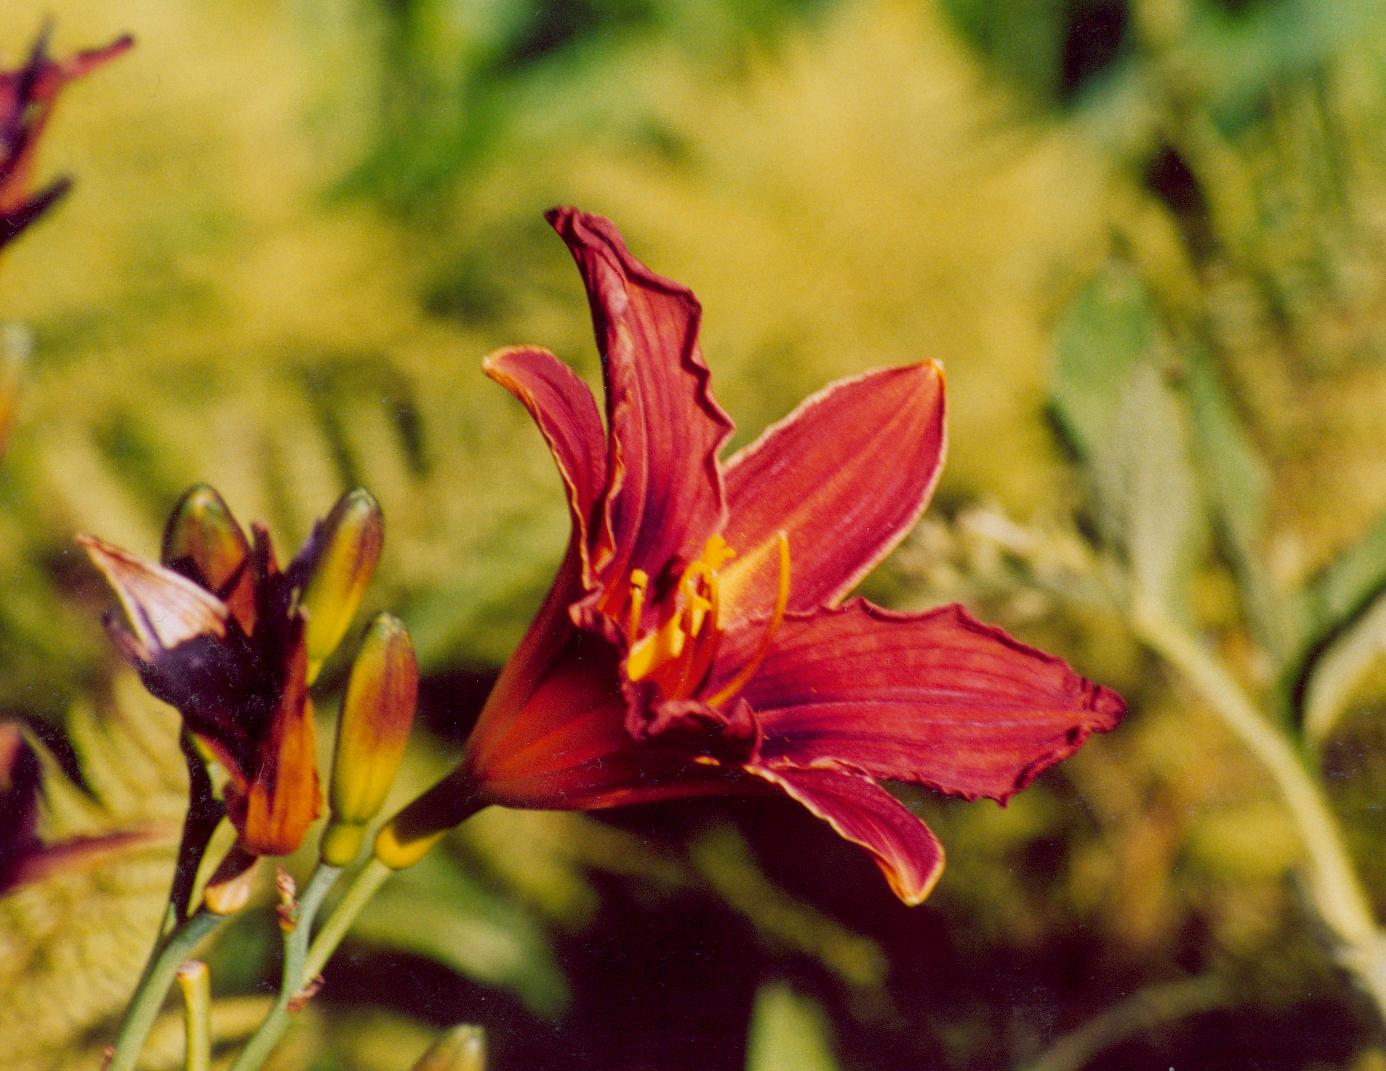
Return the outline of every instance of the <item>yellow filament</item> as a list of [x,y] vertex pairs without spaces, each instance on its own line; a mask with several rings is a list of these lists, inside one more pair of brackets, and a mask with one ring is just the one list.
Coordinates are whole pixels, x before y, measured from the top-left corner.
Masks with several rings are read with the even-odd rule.
[[783,530],[777,533],[779,559],[779,574],[775,607],[760,645],[755,654],[737,673],[733,678],[706,701],[709,706],[717,707],[735,696],[745,685],[759,668],[769,651],[773,638],[782,622],[787,608],[790,588],[790,554],[787,536]]
[[[720,535],[714,535],[707,540],[701,557],[686,567],[679,581],[675,611],[666,622],[650,635],[637,639],[641,616],[648,588],[648,575],[642,570],[633,570],[631,576],[631,596],[627,635],[630,646],[627,662],[627,674],[630,680],[639,681],[697,648],[689,648],[688,640],[699,637],[711,613],[714,632],[718,626],[718,570],[735,554]],[[680,687],[687,677],[689,667],[685,665],[679,675]]]
[[643,569],[632,569],[630,580],[630,597],[627,639],[631,645],[635,642],[641,622],[643,608],[649,581],[648,575]]

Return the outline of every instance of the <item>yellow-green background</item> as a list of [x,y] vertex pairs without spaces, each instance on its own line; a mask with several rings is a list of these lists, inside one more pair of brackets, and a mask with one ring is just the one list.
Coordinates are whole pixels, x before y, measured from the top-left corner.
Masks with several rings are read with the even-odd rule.
[[[594,375],[596,357],[577,274],[540,212],[562,201],[611,216],[641,258],[699,293],[715,390],[746,439],[827,380],[882,364],[937,357],[948,369],[951,446],[932,522],[872,584],[902,608],[978,591],[989,614],[1133,698],[1131,721],[1003,810],[923,799],[919,807],[948,845],[951,864],[934,899],[913,912],[893,904],[867,860],[786,805],[685,805],[609,817],[490,815],[390,897],[312,1011],[283,1067],[406,1068],[432,1028],[469,1019],[491,1030],[497,1069],[739,1068],[756,987],[782,977],[821,1003],[846,1068],[1030,1066],[1063,1034],[1149,986],[1157,1008],[1094,1067],[1171,1066],[1216,1051],[1218,1068],[1381,1066],[1368,1011],[1319,953],[1286,870],[1294,841],[1260,773],[1109,616],[997,591],[995,561],[969,551],[965,517],[1006,518],[1028,532],[1033,553],[1062,555],[1081,488],[1045,413],[1058,321],[1087,281],[1113,257],[1133,262],[1204,329],[1272,478],[1264,552],[1276,583],[1289,588],[1354,540],[1386,506],[1382,19],[1373,4],[1244,0],[908,4],[873,0],[507,3],[502,0],[76,0],[39,5],[0,0],[0,56],[13,67],[49,12],[59,53],[133,31],[137,49],[68,90],[47,133],[39,170],[77,176],[74,193],[0,259],[0,317],[31,329],[34,355],[0,481],[0,710],[44,732],[72,774],[110,764],[108,735],[143,724],[154,756],[173,737],[117,670],[97,620],[106,598],[70,544],[79,530],[152,554],[165,512],[184,485],[203,479],[292,548],[344,487],[364,482],[384,504],[389,540],[372,602],[406,618],[424,659],[427,735],[409,769],[415,787],[456,753],[460,729],[542,594],[565,540],[566,510],[546,452],[516,404],[478,369],[487,350],[535,341]],[[125,871],[22,892],[0,923],[0,986],[27,995],[0,1012],[0,1046],[21,1045],[24,1067],[57,1067],[98,1045],[152,926],[164,861],[151,855]],[[1329,759],[1334,795],[1380,906],[1385,734],[1368,688]],[[217,952],[230,1036],[268,963],[266,932],[245,925]],[[124,795],[85,773],[107,812],[71,798],[70,828],[176,813],[176,788],[143,799],[128,762]],[[1231,618],[1231,578],[1214,561],[1198,577],[1196,607],[1243,668],[1256,668]]]

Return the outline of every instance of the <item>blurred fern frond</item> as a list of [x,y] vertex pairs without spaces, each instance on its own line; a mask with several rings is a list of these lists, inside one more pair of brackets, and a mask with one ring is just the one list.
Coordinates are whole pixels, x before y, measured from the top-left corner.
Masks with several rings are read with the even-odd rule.
[[39,834],[46,841],[142,828],[161,834],[90,869],[58,873],[0,900],[0,1004],[0,1051],[13,1071],[56,1071],[75,1066],[79,1052],[90,1048],[89,1059],[98,1061],[109,1019],[124,1006],[155,935],[166,896],[176,838],[186,800],[186,771],[177,742],[178,720],[173,711],[147,696],[131,674],[121,676],[101,714],[88,702],[75,705],[68,719],[70,739],[86,787],[74,783],[51,752],[36,744],[44,774]]

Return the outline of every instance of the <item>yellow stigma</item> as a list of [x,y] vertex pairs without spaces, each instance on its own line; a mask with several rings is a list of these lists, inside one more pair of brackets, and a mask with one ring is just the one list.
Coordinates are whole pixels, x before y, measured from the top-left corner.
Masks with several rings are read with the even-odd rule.
[[[642,637],[639,633],[649,589],[649,576],[641,569],[632,570],[626,633],[630,645],[625,669],[631,682],[654,678],[666,699],[688,698],[702,681],[712,663],[721,634],[720,571],[736,553],[720,534],[708,538],[701,556],[685,568],[674,591],[672,614],[654,631]],[[778,534],[780,570],[776,604],[763,642],[751,660],[707,702],[715,706],[732,697],[744,686],[766,656],[772,638],[784,616],[788,601],[790,564],[787,536],[782,532]]]

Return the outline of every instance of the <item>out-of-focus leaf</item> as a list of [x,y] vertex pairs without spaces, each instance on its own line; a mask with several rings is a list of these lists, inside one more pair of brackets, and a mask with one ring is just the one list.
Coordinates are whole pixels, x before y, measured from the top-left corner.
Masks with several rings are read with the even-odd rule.
[[352,929],[353,935],[361,940],[431,959],[465,977],[512,991],[538,1015],[549,1017],[559,1014],[568,999],[567,985],[549,950],[547,936],[526,913],[507,900],[488,891],[445,852],[435,851],[415,866],[401,872],[376,896]]
[[757,995],[750,1027],[746,1067],[748,1071],[838,1071],[839,1065],[835,1055],[832,1035],[821,1009],[814,1003],[782,983],[773,983],[762,987]]
[[111,705],[100,715],[86,703],[74,708],[67,721],[73,748],[90,792],[71,782],[53,755],[37,746],[43,772],[43,804],[39,831],[44,840],[108,833],[119,829],[148,828],[167,831],[167,836],[118,856],[93,869],[59,873],[0,899],[0,1051],[6,1071],[54,1071],[80,1065],[74,1057],[88,1037],[113,1028],[110,1020],[128,999],[155,934],[171,875],[172,857],[186,797],[186,771],[177,739],[177,715],[145,694],[131,672],[118,677]]
[[1200,499],[1189,456],[1183,415],[1173,395],[1153,364],[1138,364],[1125,385],[1108,440],[1094,454],[1091,462],[1101,524],[1105,537],[1120,550],[1129,569],[1132,598],[1182,615],[1187,593],[1187,583],[1203,531]]
[[1311,644],[1333,629],[1340,628],[1356,615],[1381,591],[1386,588],[1386,515],[1383,515],[1360,541],[1343,553],[1313,579],[1305,588],[1302,595],[1303,615],[1308,619],[1310,634],[1307,639]]
[[1083,457],[1089,457],[1109,439],[1123,387],[1137,363],[1150,357],[1156,347],[1157,335],[1154,314],[1149,298],[1135,273],[1115,264],[1090,281],[1071,302],[1057,326],[1050,397],[1056,419],[1073,447]]
[[1284,606],[1262,566],[1260,552],[1269,476],[1264,462],[1244,430],[1211,358],[1197,349],[1187,356],[1187,387],[1199,469],[1225,545],[1237,577],[1245,612],[1260,642],[1275,656],[1282,656],[1288,641]]
[[1322,745],[1346,709],[1355,688],[1373,664],[1386,650],[1386,593],[1379,595],[1352,625],[1319,654],[1310,668],[1305,682],[1303,704],[1303,729],[1306,739],[1316,747]]
[[692,863],[727,904],[744,914],[769,941],[815,958],[849,984],[861,987],[879,986],[884,982],[888,964],[884,952],[876,942],[846,928],[778,887],[760,870],[740,835],[731,827],[718,827],[705,835],[692,847]]

